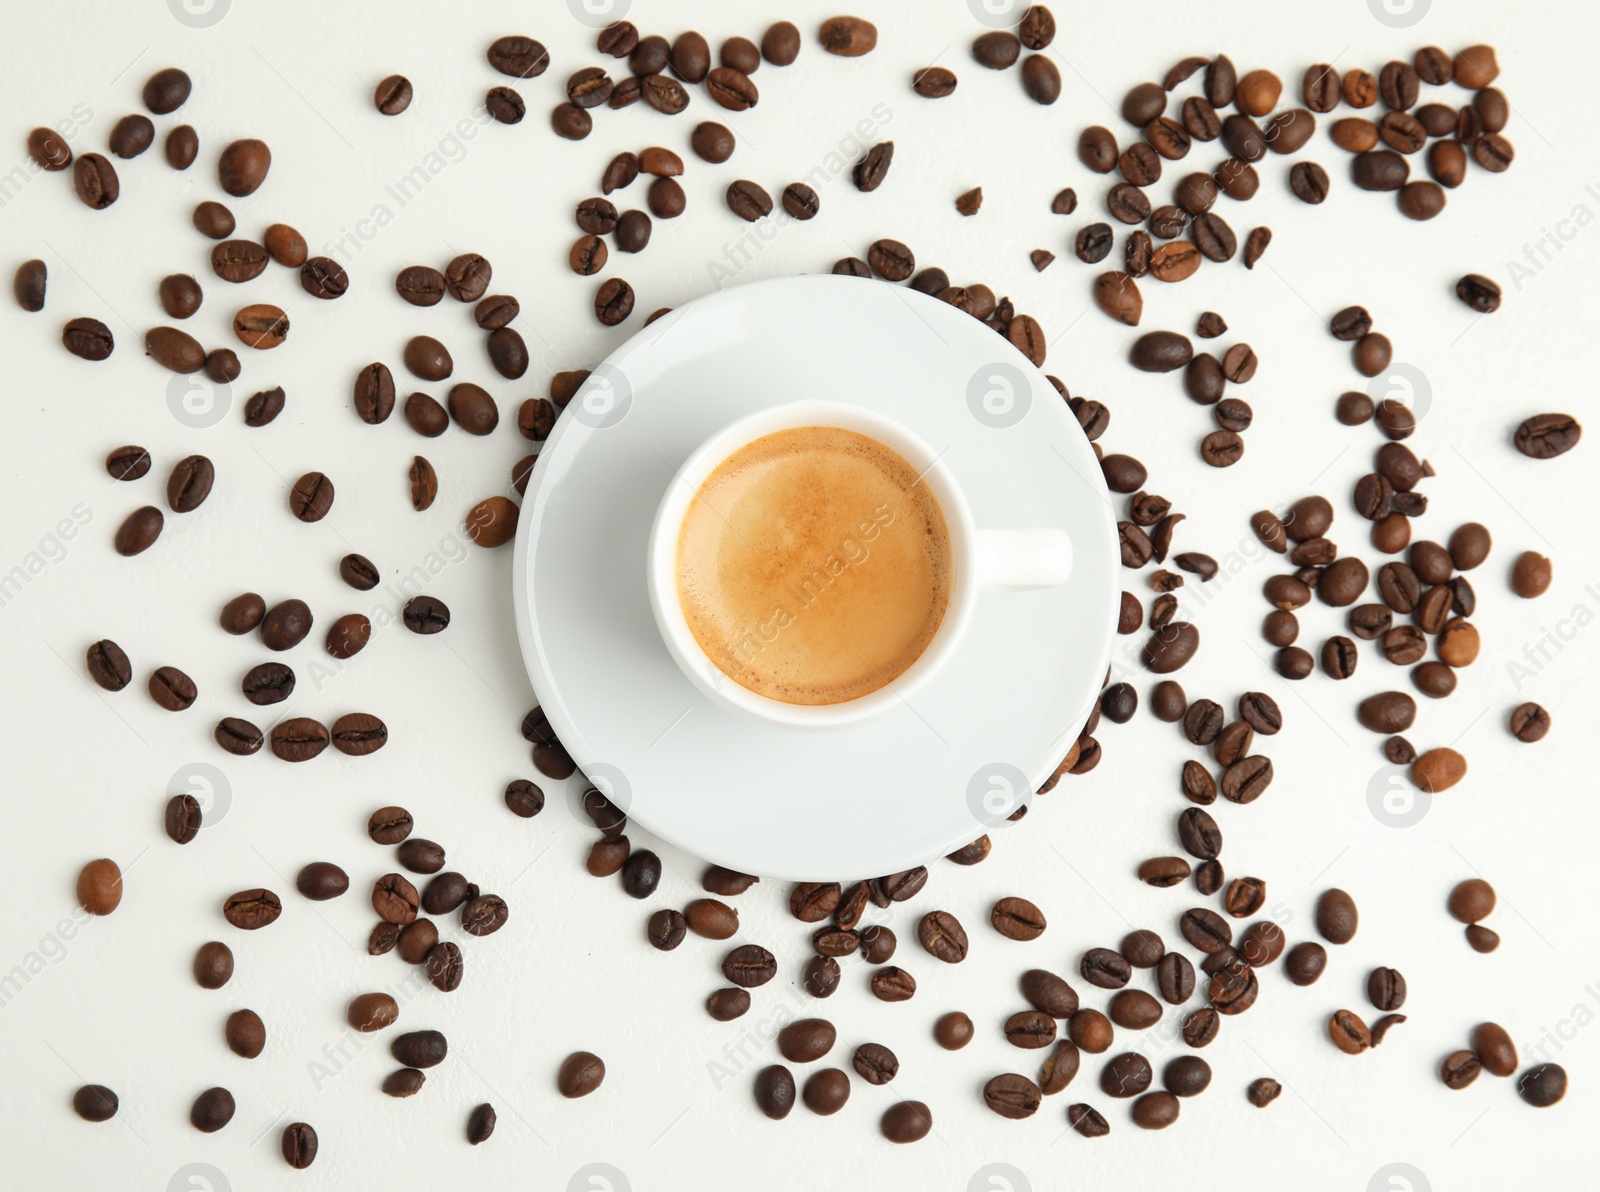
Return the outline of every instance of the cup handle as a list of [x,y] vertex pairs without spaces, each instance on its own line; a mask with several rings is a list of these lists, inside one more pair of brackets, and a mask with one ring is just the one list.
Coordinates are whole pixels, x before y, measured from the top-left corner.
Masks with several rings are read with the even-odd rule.
[[978,586],[983,589],[1015,591],[1058,586],[1066,582],[1072,573],[1073,555],[1071,540],[1065,531],[1051,528],[1034,529],[987,529],[978,531],[976,537],[976,566]]

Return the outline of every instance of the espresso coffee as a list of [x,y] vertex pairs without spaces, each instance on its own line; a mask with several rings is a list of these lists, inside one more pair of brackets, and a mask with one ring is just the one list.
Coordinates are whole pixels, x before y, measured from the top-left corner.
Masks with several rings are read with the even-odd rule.
[[769,434],[740,448],[706,477],[685,515],[678,542],[676,576],[681,607],[696,642],[729,678],[759,695],[791,704],[828,705],[856,699],[890,684],[918,659],[940,628],[951,594],[951,546],[943,512],[911,464],[890,448],[863,434],[832,427],[800,427]]

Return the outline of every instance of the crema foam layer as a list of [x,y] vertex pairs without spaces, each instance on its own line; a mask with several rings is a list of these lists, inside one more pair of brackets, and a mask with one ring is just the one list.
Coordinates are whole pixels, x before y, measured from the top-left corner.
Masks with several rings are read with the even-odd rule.
[[945,615],[951,592],[950,540],[943,512],[912,466],[894,450],[860,433],[831,427],[802,427],[766,435],[740,448],[706,477],[683,519],[677,550],[677,584],[682,609],[694,638],[729,678],[755,693],[790,704],[823,705],[845,702],[878,690],[902,674],[928,648]]

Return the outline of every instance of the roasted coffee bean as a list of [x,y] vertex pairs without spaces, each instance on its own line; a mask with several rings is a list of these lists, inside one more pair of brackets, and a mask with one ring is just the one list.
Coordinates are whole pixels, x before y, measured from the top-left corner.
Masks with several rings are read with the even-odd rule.
[[393,1039],[390,1046],[390,1053],[396,1061],[410,1068],[425,1069],[436,1066],[446,1058],[448,1053],[448,1041],[440,1031],[428,1029],[404,1033]]
[[882,183],[887,175],[893,160],[894,144],[891,140],[873,145],[861,159],[856,162],[852,170],[852,180],[857,190],[865,193],[876,190]]
[[[401,959],[410,964],[423,965],[439,944],[439,930],[431,919],[420,918],[401,928],[396,949]],[[448,961],[448,953],[442,958]]]
[[1215,780],[1207,769],[1197,761],[1189,760],[1183,764],[1180,787],[1186,798],[1195,803],[1205,805],[1215,802],[1218,793]]
[[1526,702],[1513,709],[1509,721],[1510,732],[1522,743],[1532,743],[1541,740],[1547,735],[1550,725],[1550,714],[1541,706],[1536,703]]
[[389,742],[389,727],[377,717],[366,712],[350,712],[333,721],[333,747],[343,754],[358,757],[374,754]]
[[1066,1018],[1077,1012],[1079,1005],[1078,995],[1066,981],[1058,976],[1045,970],[1033,969],[1023,973],[1019,983],[1023,997],[1037,1010],[1053,1018]]
[[40,168],[53,173],[63,170],[73,163],[73,154],[65,139],[53,129],[38,127],[30,132],[27,139],[28,154]]
[[1108,223],[1093,223],[1079,230],[1074,242],[1075,254],[1086,263],[1098,263],[1108,256],[1115,238]]
[[1462,881],[1453,888],[1447,901],[1447,908],[1452,917],[1461,922],[1469,924],[1476,923],[1485,918],[1495,909],[1497,897],[1491,885],[1482,879],[1475,878]]
[[1353,939],[1356,933],[1359,919],[1355,903],[1348,893],[1338,888],[1330,888],[1319,897],[1316,909],[1316,923],[1319,934],[1331,943],[1343,945]]
[[31,259],[19,266],[14,276],[13,293],[18,304],[23,310],[33,313],[43,310],[46,294],[48,270],[43,260]]
[[502,73],[517,78],[536,78],[545,71],[549,63],[548,53],[543,45],[535,39],[521,36],[510,35],[499,38],[491,44],[487,52],[488,61],[493,68]]
[[331,509],[334,500],[335,492],[332,481],[321,472],[311,472],[302,476],[291,489],[289,500],[290,508],[296,517],[305,522],[319,522]]
[[1166,888],[1179,884],[1190,875],[1190,864],[1181,857],[1158,857],[1142,862],[1137,872],[1138,879],[1155,887]]
[[1112,216],[1124,224],[1136,224],[1148,219],[1151,213],[1151,205],[1148,198],[1138,185],[1125,182],[1112,187],[1107,199],[1107,209]]
[[1263,624],[1263,638],[1270,645],[1281,648],[1291,645],[1297,640],[1299,630],[1298,621],[1293,612],[1280,609],[1275,609],[1265,617]]
[[416,921],[420,898],[415,886],[400,874],[392,873],[379,879],[372,888],[371,899],[374,910],[383,921],[403,926]]
[[653,894],[659,882],[662,867],[658,855],[649,850],[635,850],[630,855],[621,870],[622,885],[625,893],[634,898],[643,899]]
[[1117,952],[1106,948],[1092,948],[1085,952],[1080,961],[1079,970],[1084,979],[1098,988],[1119,989],[1126,985],[1131,976],[1132,968],[1127,959]]
[[[73,165],[75,194],[84,204],[94,210],[102,210],[113,204],[120,195],[120,183],[115,169],[109,160],[97,153],[86,153],[76,159]],[[70,150],[66,150],[68,157],[70,161]]]
[[222,1129],[231,1122],[236,1108],[234,1098],[228,1090],[220,1087],[213,1087],[200,1094],[192,1105],[189,1116],[192,1127],[204,1133],[214,1133]]
[[927,914],[919,921],[918,930],[919,942],[929,954],[946,963],[957,963],[966,958],[968,943],[966,933],[954,916],[945,911],[935,911]]
[[1540,414],[1526,420],[1519,425],[1514,436],[1514,444],[1521,453],[1530,458],[1541,460],[1554,458],[1567,452],[1577,445],[1582,433],[1581,425],[1571,416],[1563,414]]
[[1001,935],[1016,941],[1026,941],[1035,939],[1042,935],[1046,927],[1045,917],[1038,907],[1028,900],[1017,897],[1005,897],[996,902],[992,908],[990,918],[992,926]]
[[152,506],[144,506],[131,513],[118,528],[114,540],[114,547],[120,555],[130,557],[139,554],[150,547],[160,535],[164,522],[161,511]]
[[399,115],[409,107],[413,97],[413,86],[405,76],[396,74],[386,77],[377,84],[373,96],[374,105],[380,113],[389,116]]
[[276,894],[267,889],[255,888],[230,895],[223,903],[223,915],[230,924],[242,930],[254,930],[267,926],[276,921],[282,911],[281,902]]
[[1101,1071],[1100,1088],[1109,1096],[1124,1098],[1138,1096],[1148,1089],[1153,1079],[1153,1072],[1149,1063],[1143,1056],[1131,1052],[1120,1054],[1109,1061]]
[[1220,830],[1211,816],[1201,808],[1193,807],[1181,812],[1178,818],[1178,831],[1181,844],[1191,856],[1204,860],[1210,860],[1219,856],[1222,846],[1222,836]]
[[[1482,1066],[1477,1056],[1470,1050],[1458,1050],[1448,1055],[1441,1063],[1440,1074],[1442,1082],[1450,1089],[1457,1090],[1465,1088],[1476,1080],[1482,1070]],[[1340,1043],[1341,1050],[1352,1050]]]
[[1414,220],[1431,220],[1442,211],[1446,202],[1444,192],[1436,183],[1429,181],[1412,181],[1402,188],[1399,197],[1399,208],[1402,214]]
[[91,678],[102,688],[109,691],[120,691],[131,682],[132,674],[131,665],[125,653],[113,640],[103,639],[89,646],[86,657],[87,667]]
[[1143,990],[1125,989],[1113,996],[1108,1007],[1109,1016],[1116,1025],[1125,1029],[1136,1030],[1148,1029],[1160,1021],[1162,1012],[1159,1004],[1153,996]]
[[178,794],[169,799],[165,809],[165,830],[170,839],[180,845],[189,843],[197,836],[202,824],[202,810],[198,801],[190,794]]
[[286,700],[295,688],[295,674],[291,668],[281,663],[271,662],[257,665],[247,672],[241,684],[243,693],[248,701],[258,706],[266,706]]
[[836,1034],[832,1023],[823,1018],[801,1018],[789,1023],[778,1032],[778,1050],[782,1057],[793,1064],[808,1064],[832,1051]]
[[594,308],[597,320],[604,326],[617,326],[631,314],[634,306],[634,293],[629,283],[619,278],[610,278],[601,285],[594,298]]
[[86,318],[74,318],[63,326],[62,343],[70,353],[82,359],[96,362],[105,360],[111,355],[114,348],[114,339],[110,329],[97,320]]
[[722,972],[730,984],[744,988],[752,988],[765,984],[776,975],[777,967],[775,959],[769,951],[757,945],[748,944],[737,947],[728,953],[722,962]]
[[1009,1073],[994,1077],[987,1082],[983,1090],[984,1103],[994,1112],[1003,1117],[1013,1119],[1027,1118],[1037,1111],[1041,1098],[1040,1090],[1031,1080],[1019,1074]]
[[226,1020],[224,1034],[229,1049],[243,1058],[250,1059],[258,1057],[265,1048],[265,1027],[259,1016],[253,1011],[246,1009],[233,1012]]
[[869,247],[867,259],[874,271],[887,280],[899,282],[909,279],[915,270],[915,259],[910,249],[897,240],[880,239]]
[[1211,954],[1217,953],[1232,943],[1232,930],[1224,919],[1214,912],[1204,908],[1196,908],[1184,913],[1179,920],[1180,929],[1186,940],[1199,950]]
[[1351,179],[1358,188],[1371,191],[1398,191],[1406,184],[1409,174],[1409,166],[1404,157],[1388,149],[1359,153],[1351,161]]
[[234,969],[234,959],[231,950],[222,942],[212,941],[202,945],[197,951],[192,966],[192,972],[197,984],[208,990],[220,989],[230,980]]

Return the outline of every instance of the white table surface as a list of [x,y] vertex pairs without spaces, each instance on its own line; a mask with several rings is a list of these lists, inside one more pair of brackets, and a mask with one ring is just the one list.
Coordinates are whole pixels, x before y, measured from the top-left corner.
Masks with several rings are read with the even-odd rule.
[[[1,573],[24,567],[0,608],[7,691],[0,933],[0,1126],[11,1187],[579,1187],[1040,1188],[1166,1185],[1440,1189],[1591,1184],[1599,983],[1592,895],[1595,618],[1600,602],[1591,442],[1553,464],[1525,461],[1509,444],[1517,421],[1552,408],[1594,421],[1597,148],[1587,79],[1597,20],[1589,6],[1439,3],[1411,28],[1376,20],[1366,3],[1056,6],[1063,97],[1047,110],[967,58],[978,25],[958,0],[873,4],[880,47],[863,61],[823,55],[812,32],[834,5],[691,6],[636,0],[629,15],[647,32],[698,26],[713,42],[791,16],[807,34],[797,65],[759,70],[760,107],[725,115],[697,89],[687,115],[601,111],[586,143],[557,141],[545,120],[569,71],[601,60],[564,5],[278,5],[239,1],[211,28],[180,23],[163,4],[29,7],[9,19],[0,89],[9,127],[0,260],[43,256],[52,274],[45,314],[0,305],[9,370]],[[699,863],[669,848],[660,893],[646,906],[582,872],[591,833],[556,782],[540,818],[515,820],[499,800],[508,779],[535,775],[516,727],[532,699],[511,637],[510,553],[465,546],[460,519],[524,454],[513,412],[554,370],[591,365],[656,309],[702,293],[748,229],[719,200],[735,176],[778,190],[824,160],[865,119],[898,147],[889,181],[869,196],[838,180],[823,189],[821,217],[765,241],[739,278],[818,270],[888,234],[959,279],[985,280],[1054,336],[1047,370],[1114,409],[1105,448],[1136,453],[1187,518],[1178,541],[1239,569],[1184,601],[1204,640],[1182,683],[1227,705],[1250,687],[1275,694],[1289,724],[1268,746],[1278,780],[1255,806],[1218,805],[1228,872],[1266,878],[1271,912],[1304,939],[1317,892],[1337,883],[1361,903],[1361,932],[1310,990],[1264,972],[1260,1002],[1205,1052],[1216,1080],[1167,1133],[1143,1134],[1095,1087],[1096,1063],[1029,1122],[999,1120],[977,1096],[990,1074],[1037,1069],[999,1035],[1025,967],[1073,973],[1080,952],[1147,925],[1171,939],[1195,892],[1140,886],[1137,861],[1170,850],[1184,740],[1148,715],[1100,730],[1106,758],[1092,776],[1067,780],[973,870],[939,863],[923,896],[886,913],[920,989],[908,1005],[876,1003],[857,963],[832,1001],[815,1005],[796,984],[807,941],[776,883],[739,897],[743,938],[774,948],[783,970],[743,1020],[718,1025],[700,1008],[725,947],[694,939],[660,955],[642,937],[647,911],[697,896]],[[1171,378],[1138,375],[1122,361],[1133,334],[1095,312],[1070,240],[1105,189],[1074,157],[1079,128],[1104,121],[1128,86],[1215,47],[1284,75],[1291,97],[1311,61],[1377,67],[1422,45],[1498,44],[1518,159],[1506,175],[1474,173],[1430,226],[1402,220],[1387,197],[1355,191],[1324,127],[1302,154],[1328,166],[1334,193],[1314,211],[1286,193],[1284,160],[1268,162],[1259,198],[1224,210],[1240,234],[1269,222],[1277,236],[1258,269],[1210,265],[1178,288],[1146,284],[1145,328],[1189,329],[1201,309],[1217,309],[1261,357],[1245,460],[1214,473],[1195,454],[1210,421]],[[1496,551],[1475,579],[1485,648],[1451,700],[1424,705],[1410,737],[1421,747],[1460,741],[1472,773],[1405,831],[1368,812],[1379,742],[1354,722],[1358,698],[1398,681],[1367,647],[1354,681],[1283,684],[1257,655],[1266,563],[1252,547],[1246,515],[1316,489],[1336,500],[1335,540],[1365,540],[1346,498],[1380,438],[1333,423],[1332,399],[1358,379],[1323,322],[1347,302],[1364,302],[1433,392],[1413,445],[1437,467],[1419,532],[1441,539],[1465,519],[1491,527]],[[466,940],[467,980],[456,994],[411,989],[401,1022],[445,1030],[452,1055],[411,1101],[382,1097],[387,1040],[346,1031],[344,1003],[407,976],[396,958],[368,959],[365,884],[391,864],[362,832],[370,809],[402,802],[464,872],[510,899],[512,920],[493,940]],[[379,713],[394,738],[377,756],[295,766],[222,754],[209,738],[217,716],[253,711],[230,691],[265,650],[216,629],[219,605],[241,589],[308,600],[320,626],[296,653],[295,714]],[[588,308],[595,283],[566,270],[572,209],[617,150],[658,142],[684,154],[689,211],[619,268],[638,290],[638,313],[622,329],[600,329]],[[220,344],[237,302],[280,301],[295,320],[289,347],[247,359],[227,417],[203,429],[168,413],[165,376],[135,345],[160,316],[154,284],[168,271],[194,272],[208,295],[190,330]],[[254,134],[275,151],[268,185],[233,206],[244,236],[284,219],[324,252],[345,239],[353,292],[319,305],[281,268],[235,294],[213,279],[188,211],[216,191],[211,166],[223,142]],[[178,117],[199,129],[201,161],[178,175],[159,152],[119,165],[124,196],[105,214],[77,203],[68,175],[27,175],[22,138],[34,124],[76,121],[75,149],[100,148],[153,69],[187,68],[196,90]],[[353,373],[421,330],[440,335],[504,411],[493,438],[418,441],[398,418],[371,429],[348,409]],[[837,1118],[762,1119],[748,1091],[781,1023],[815,1011],[839,1024],[838,1064],[866,1039],[891,1045],[903,1068],[887,1089],[860,1083]],[[492,258],[495,291],[518,294],[534,365],[516,384],[492,374],[463,307],[407,308],[390,286],[397,269],[472,249]],[[329,667],[316,644],[333,615],[399,605],[341,585],[334,564],[356,548],[394,574],[439,560],[431,585],[457,618],[441,638],[386,629],[347,667]],[[1449,1093],[1435,1067],[1485,1017],[1569,1068],[1567,1102],[1536,1113],[1493,1077]],[[524,91],[529,119],[451,140],[498,77],[482,59],[491,38],[513,30],[542,38],[556,65]],[[125,512],[160,498],[169,465],[196,450],[217,462],[215,493],[133,561],[109,549]],[[1366,971],[1381,963],[1406,973],[1409,1018],[1378,1051],[1352,1059],[1331,1048],[1321,1024],[1334,1008],[1363,1009]],[[160,830],[165,795],[196,762],[218,767],[229,805],[181,851]],[[1499,889],[1499,953],[1474,955],[1442,907],[1451,884],[1477,872]],[[74,919],[73,875],[102,854],[122,863],[128,893],[111,919]],[[943,967],[915,946],[916,917],[939,906],[960,916],[974,939],[967,963]],[[220,920],[221,898],[255,884],[277,888],[287,909],[273,928],[246,937]],[[1031,945],[1003,941],[983,921],[998,895],[1036,900],[1051,928]],[[58,328],[75,314],[103,318],[120,342],[111,362],[92,366],[62,352]],[[137,686],[111,697],[86,681],[83,649],[104,635],[129,651]],[[286,513],[286,483],[315,467],[340,485],[333,515],[311,527]],[[604,1055],[610,1074],[596,1096],[568,1103],[552,1087],[558,1059],[577,1047]],[[876,1119],[896,1096],[929,1102],[936,1133],[909,1149],[882,1141]],[[357,892],[315,907],[293,894],[293,872],[316,857],[345,865]],[[197,679],[202,706],[175,717],[136,689],[165,662]],[[1556,558],[1556,585],[1537,603],[1509,596],[1505,569],[1527,547]],[[201,991],[188,976],[193,948],[210,937],[231,942],[239,970],[225,990]],[[214,1083],[232,1088],[240,1110],[226,1131],[203,1137],[186,1122],[193,1096]],[[723,118],[741,138],[732,163],[708,168],[686,146],[699,118]],[[263,1015],[270,1041],[254,1062],[226,1051],[221,1022],[242,1005]],[[1450,292],[1469,269],[1507,285],[1504,310],[1479,321]],[[322,1157],[295,1174],[277,1156],[280,1125],[299,1118],[319,1129]],[[440,469],[441,497],[426,515],[408,508],[404,469],[419,448]],[[157,466],[137,485],[111,484],[101,458],[124,441],[148,446]],[[1551,737],[1529,748],[1505,732],[1508,709],[1531,697],[1553,711]],[[84,1080],[116,1088],[122,1112],[102,1127],[76,1119],[69,1098]],[[973,1014],[979,1038],[957,1055],[933,1047],[931,1021],[957,1006]],[[393,70],[412,77],[418,98],[398,120],[373,112],[371,87]],[[937,60],[961,75],[954,98],[929,103],[910,92],[911,70]],[[278,383],[289,407],[269,429],[245,429],[237,404]],[[1099,1105],[1113,1134],[1093,1143],[1065,1131],[1066,1103]],[[484,1099],[498,1106],[499,1132],[477,1150],[463,1142],[466,1113]],[[1245,1103],[1245,1085],[1270,1073],[1287,1091],[1265,1112]],[[1318,605],[1302,620],[1313,647],[1343,619]],[[956,216],[954,195],[981,183],[987,200],[976,219]],[[1120,1041],[1159,1060],[1182,1048],[1124,1032]],[[405,203],[389,188],[421,164],[430,180]],[[1050,196],[1077,186],[1080,215],[1051,217]],[[1040,246],[1061,258],[1037,275],[1026,254]]]

